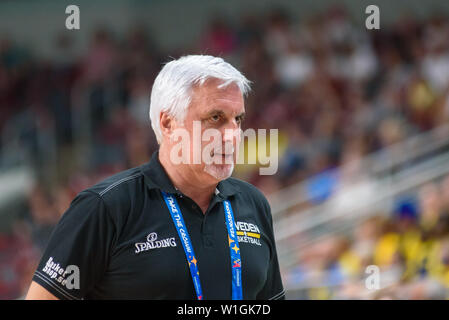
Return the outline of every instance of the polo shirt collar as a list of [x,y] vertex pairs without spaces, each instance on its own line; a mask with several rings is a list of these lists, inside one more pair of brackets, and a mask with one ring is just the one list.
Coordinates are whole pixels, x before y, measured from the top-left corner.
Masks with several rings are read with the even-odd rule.
[[175,188],[164,169],[160,162],[158,157],[159,153],[157,150],[153,154],[149,162],[141,166],[141,170],[144,175],[144,179],[149,189],[159,189],[165,192],[175,194],[179,194],[179,191]]
[[[180,191],[176,189],[167,174],[165,170],[161,164],[159,160],[159,151],[153,152],[153,154],[149,162],[141,166],[141,170],[144,176],[145,183],[149,189],[159,189],[163,191],[168,193],[181,195]],[[239,190],[237,186],[231,182],[229,178],[219,182],[217,187],[218,193],[216,191],[216,195],[221,198],[225,199],[237,193]]]

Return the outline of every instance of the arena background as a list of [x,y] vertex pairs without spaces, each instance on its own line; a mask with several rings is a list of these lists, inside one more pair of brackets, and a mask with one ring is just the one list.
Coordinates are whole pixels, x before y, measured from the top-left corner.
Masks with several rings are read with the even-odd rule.
[[[253,83],[253,91],[245,103],[248,115],[243,128],[279,128],[279,170],[275,176],[259,176],[257,165],[237,166],[235,176],[256,184],[271,201],[283,281],[289,299],[447,299],[449,283],[449,1],[270,1],[266,0],[190,1],[33,1],[0,1],[0,299],[21,299],[26,292],[43,249],[53,228],[76,194],[106,176],[146,162],[157,146],[147,115],[152,81],[164,62],[184,54],[201,53],[222,56],[242,71]],[[65,9],[68,4],[78,4],[81,15],[81,30],[67,30]],[[373,3],[380,8],[380,30],[367,30],[365,8]],[[369,265],[379,269],[379,289],[372,288]],[[246,141],[244,148],[252,155],[256,153],[258,141]]]

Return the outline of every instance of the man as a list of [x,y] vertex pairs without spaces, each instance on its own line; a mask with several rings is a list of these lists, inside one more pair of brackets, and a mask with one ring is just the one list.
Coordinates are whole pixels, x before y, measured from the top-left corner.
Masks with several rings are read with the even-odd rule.
[[150,119],[160,147],[149,163],[117,174],[78,194],[56,227],[33,278],[26,299],[279,299],[284,297],[275,244],[269,203],[253,185],[230,177],[237,157],[236,151],[240,138],[240,128],[244,113],[244,96],[249,90],[249,81],[237,70],[221,58],[194,55],[180,58],[165,65],[155,80],[152,90],[150,110]]

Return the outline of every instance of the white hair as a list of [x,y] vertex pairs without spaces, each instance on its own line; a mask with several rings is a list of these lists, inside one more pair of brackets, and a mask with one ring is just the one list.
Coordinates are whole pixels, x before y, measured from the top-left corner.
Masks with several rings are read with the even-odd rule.
[[207,55],[189,55],[181,57],[177,60],[173,60],[166,64],[159,73],[155,80],[152,88],[149,115],[152,127],[155,133],[158,143],[161,143],[162,135],[160,128],[160,113],[163,111],[174,117],[178,121],[182,122],[186,115],[188,107],[191,101],[192,89],[193,85],[203,85],[205,81],[211,78],[219,79],[223,81],[217,88],[221,88],[225,87],[232,83],[237,85],[244,96],[250,91],[250,81],[243,76],[238,70],[221,58]]

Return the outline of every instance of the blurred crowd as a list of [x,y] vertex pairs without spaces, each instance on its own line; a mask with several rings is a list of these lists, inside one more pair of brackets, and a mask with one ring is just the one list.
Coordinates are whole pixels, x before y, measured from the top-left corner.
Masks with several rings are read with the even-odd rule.
[[316,299],[449,299],[449,175],[440,180],[424,184],[414,192],[407,193],[396,200],[392,212],[381,213],[364,220],[349,233],[344,235],[333,235],[304,248],[301,253],[300,264],[287,274],[286,280],[292,286],[300,288],[297,298]]
[[[3,169],[21,160],[32,165],[36,173],[36,183],[25,199],[26,204],[8,232],[0,233],[0,299],[19,298],[26,290],[37,262],[53,227],[78,192],[111,174],[147,162],[157,145],[148,120],[149,97],[152,83],[163,63],[185,54],[208,54],[221,56],[241,70],[252,83],[253,91],[246,100],[246,118],[242,128],[279,128],[279,170],[275,176],[259,176],[257,165],[236,167],[235,175],[256,185],[267,195],[294,183],[359,158],[447,122],[449,111],[449,18],[437,14],[424,19],[403,15],[393,25],[370,31],[352,22],[343,7],[336,6],[300,20],[280,8],[271,10],[259,16],[245,15],[234,23],[222,16],[214,16],[200,38],[188,48],[179,48],[173,52],[162,52],[144,25],[133,27],[121,38],[105,27],[95,31],[86,50],[80,53],[75,50],[73,35],[65,33],[55,38],[53,59],[37,57],[31,48],[21,46],[6,35],[0,38],[0,158]],[[421,259],[407,256],[409,246],[432,246],[431,240],[447,252],[447,241],[443,235],[432,229],[444,224],[428,226],[423,208],[436,199],[438,186],[429,185],[424,190],[412,217],[392,214],[391,219],[367,221],[356,233],[354,242],[331,241],[328,248],[316,248],[316,254],[328,257],[316,260],[327,267],[338,260],[341,271],[356,275],[366,263],[366,252],[374,253],[375,264],[396,266],[396,260]],[[351,296],[349,287],[340,295]],[[442,218],[446,216],[439,207],[437,215]],[[447,195],[448,182],[441,187]],[[441,263],[447,263],[444,253]]]

